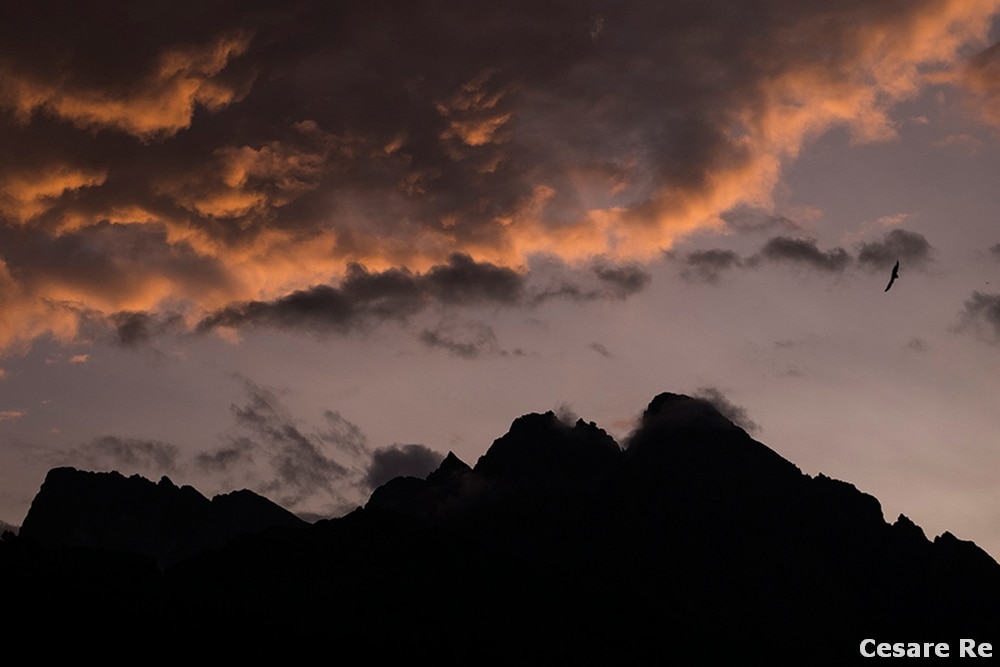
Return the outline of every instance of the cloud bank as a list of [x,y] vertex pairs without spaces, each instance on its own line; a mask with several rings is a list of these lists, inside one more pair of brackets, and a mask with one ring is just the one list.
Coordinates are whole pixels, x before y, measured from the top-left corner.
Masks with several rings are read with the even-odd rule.
[[[66,341],[86,337],[85,323],[104,318],[125,346],[140,343],[151,329],[135,313],[159,322],[170,312],[187,328],[266,324],[348,330],[365,318],[402,317],[424,297],[452,303],[519,302],[524,268],[533,256],[552,256],[574,265],[602,257],[619,267],[650,260],[692,231],[721,227],[725,213],[741,205],[766,210],[783,168],[807,142],[833,127],[846,127],[857,143],[894,137],[892,108],[932,84],[960,87],[987,122],[995,122],[995,52],[984,43],[997,7],[992,0],[923,0],[874,6],[869,3],[711,0],[694,5],[654,2],[445,3],[327,2],[308,0],[287,7],[251,0],[237,12],[218,0],[189,5],[112,2],[78,7],[42,0],[5,5],[0,12],[0,304],[0,349],[12,351],[45,334]],[[768,246],[762,254],[837,272],[845,258],[786,240]],[[627,295],[642,287],[642,273],[615,268],[595,273],[609,293]]]

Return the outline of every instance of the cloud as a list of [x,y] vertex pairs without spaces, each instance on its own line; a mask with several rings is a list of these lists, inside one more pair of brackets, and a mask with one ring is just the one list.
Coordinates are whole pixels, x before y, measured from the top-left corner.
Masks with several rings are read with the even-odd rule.
[[958,330],[973,333],[985,341],[994,344],[1000,344],[1000,294],[987,294],[975,291],[965,303],[962,311],[959,316]]
[[[990,1],[898,2],[874,12],[830,0],[816,2],[711,0],[694,6],[638,0],[601,6],[569,1],[464,4],[443,21],[431,4],[418,0],[386,14],[378,3],[255,4],[252,11],[235,12],[215,0],[180,6],[109,1],[95,8],[41,0],[0,9],[0,245],[0,348],[9,352],[45,335],[66,342],[83,339],[86,318],[145,312],[155,323],[176,312],[187,327],[279,326],[339,332],[418,311],[429,302],[461,307],[488,304],[531,307],[536,300],[525,291],[523,266],[542,254],[582,268],[603,257],[609,266],[593,274],[598,286],[570,281],[549,293],[571,299],[624,298],[649,284],[640,267],[694,231],[744,224],[733,209],[768,210],[782,171],[809,141],[834,127],[845,127],[856,143],[894,137],[893,108],[933,84],[959,86],[993,104],[994,48],[962,64],[963,55],[984,45],[996,8]],[[785,249],[775,255],[830,271],[840,270],[836,254]],[[124,346],[142,342],[140,320],[130,330],[109,319]],[[381,297],[351,294],[348,285],[368,278]],[[763,228],[786,223],[767,219],[743,225]]]
[[592,268],[595,275],[606,285],[609,292],[616,298],[624,299],[639,292],[649,285],[652,279],[650,274],[634,264],[626,264],[617,266],[599,265]]
[[967,102],[983,120],[995,126],[1000,126],[1000,95],[997,91],[1000,84],[1000,44],[994,44],[970,59],[959,68],[938,75],[937,80],[958,84],[967,94]]
[[[831,274],[841,274],[856,261],[847,251],[839,246],[824,252],[817,247],[815,240],[777,236],[768,240],[758,252],[743,260],[732,250],[712,249],[693,251],[679,260],[682,264],[681,275],[686,281],[717,284],[725,272],[738,268],[751,268],[770,263],[786,263],[795,264]],[[862,243],[857,258],[857,264],[869,271],[887,271],[898,258],[902,264],[918,269],[926,267],[933,257],[933,248],[922,234],[894,228],[877,241]]]
[[27,412],[26,410],[0,410],[0,422],[7,421],[15,420],[20,418],[24,416]]
[[[644,289],[651,281],[650,274],[634,264],[617,265],[605,262],[592,266],[587,273],[597,279],[595,284],[585,286],[586,273],[579,283],[564,278],[560,285],[540,290],[529,290],[530,272],[524,274],[486,262],[476,262],[466,255],[453,254],[446,264],[433,266],[422,274],[395,268],[373,273],[360,264],[351,264],[339,286],[317,285],[268,302],[254,301],[229,305],[203,318],[196,327],[202,334],[216,329],[264,326],[327,333],[345,333],[387,321],[403,322],[432,305],[455,307],[482,305],[505,306],[536,305],[556,297],[584,302],[599,299],[625,299]],[[459,342],[449,333],[439,330],[424,330],[420,337],[425,344],[448,349],[461,356],[475,357],[494,337],[480,326],[470,340]],[[139,325],[143,321],[125,318],[124,322]]]
[[427,292],[435,296],[444,303],[474,303],[491,302],[503,304],[513,304],[519,300],[523,289],[522,277],[516,272],[509,268],[497,266],[487,262],[477,262],[467,255],[453,253],[447,264],[434,266],[423,276],[421,282]]
[[919,269],[927,265],[931,259],[933,250],[930,244],[922,234],[901,229],[892,229],[879,241],[863,243],[860,248],[857,258],[859,265],[871,271],[884,271],[890,269],[897,259],[902,265]]
[[[49,76],[0,60],[0,79],[6,92],[0,102],[11,109],[20,122],[29,123],[35,113],[44,113],[69,122],[84,130],[114,129],[145,140],[170,136],[190,126],[196,107],[216,111],[237,100],[241,95],[239,88],[219,77],[230,61],[244,52],[249,44],[249,35],[233,34],[218,37],[205,44],[169,47],[162,51],[126,84],[115,86],[110,81],[89,81],[88,72],[79,69],[87,66],[88,56],[97,55],[84,50],[83,57],[68,61],[69,67]],[[122,41],[120,34],[112,41]],[[93,22],[85,19],[81,25]]]
[[424,329],[419,336],[419,340],[428,347],[442,349],[453,355],[468,359],[478,358],[483,355],[500,353],[501,351],[497,338],[493,329],[484,323],[472,321],[458,323],[452,322],[443,322],[435,329]]
[[254,301],[230,305],[208,316],[199,322],[197,329],[203,333],[219,327],[236,328],[248,325],[266,325],[282,328],[302,329],[315,331],[348,330],[359,324],[362,316],[356,309],[355,304],[339,289],[326,285],[321,285],[296,291],[288,295],[270,302]]
[[783,262],[801,265],[828,273],[841,273],[851,263],[851,256],[843,249],[838,247],[826,252],[819,250],[814,240],[785,237],[778,236],[769,240],[757,254],[747,260],[748,265],[754,266],[763,263]]
[[174,445],[156,440],[103,435],[65,451],[56,453],[55,457],[62,465],[70,465],[91,470],[116,470],[127,474],[134,473],[155,476],[175,473],[179,468],[179,449]]
[[248,393],[248,402],[243,406],[232,405],[232,411],[238,424],[246,434],[247,443],[238,445],[246,449],[251,446],[265,457],[271,474],[262,488],[265,493],[274,495],[276,501],[287,507],[294,507],[306,500],[318,495],[327,496],[337,504],[344,500],[339,494],[341,483],[351,473],[350,469],[334,457],[341,453],[335,430],[328,433],[303,433],[271,390],[246,381],[245,385]]
[[652,275],[635,263],[613,263],[605,259],[597,259],[584,269],[569,266],[559,261],[549,261],[533,268],[526,276],[526,281],[534,284],[524,302],[531,306],[537,306],[551,300],[562,299],[583,303],[601,300],[624,300],[642,291],[652,282]]
[[692,251],[680,261],[684,264],[680,274],[687,282],[702,282],[716,285],[725,271],[742,266],[742,261],[734,251],[718,249]]
[[588,345],[588,348],[593,350],[603,357],[608,358],[613,358],[614,355],[603,345],[597,342],[593,342]]
[[1000,243],[992,245],[989,249],[994,258],[1000,260]]
[[404,269],[391,269],[373,274],[359,264],[352,264],[339,287],[320,285],[297,291],[270,302],[253,301],[228,306],[204,318],[196,329],[205,332],[221,327],[237,327],[262,325],[319,332],[346,332],[386,320],[402,321],[435,302],[443,305],[492,303],[499,305],[509,305],[517,302],[523,291],[523,278],[513,270],[482,262],[475,262],[466,255],[451,255],[447,264],[434,266],[424,274],[414,274]]
[[372,489],[376,488],[396,477],[404,476],[424,478],[436,469],[444,458],[442,454],[422,444],[406,444],[380,448],[373,451],[371,457],[371,462],[363,481],[365,486]]
[[148,314],[139,312],[121,312],[114,315],[110,318],[115,327],[118,341],[122,346],[133,347],[149,340],[151,336],[150,329],[151,319]]
[[723,212],[720,216],[729,227],[741,232],[763,232],[778,228],[794,231],[800,230],[800,225],[787,216],[764,210],[746,207],[738,207],[732,210]]
[[734,404],[715,387],[700,387],[693,396],[707,401],[725,417],[749,433],[754,434],[760,432],[760,426],[749,417],[748,411],[744,407]]
[[220,473],[225,472],[233,468],[251,464],[253,460],[254,443],[247,438],[238,438],[233,440],[227,445],[208,452],[202,452],[196,455],[194,460],[197,467],[212,473]]

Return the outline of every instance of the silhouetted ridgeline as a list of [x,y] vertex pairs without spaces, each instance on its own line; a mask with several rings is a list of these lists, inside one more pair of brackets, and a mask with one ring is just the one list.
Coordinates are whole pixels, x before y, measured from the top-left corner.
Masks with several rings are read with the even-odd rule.
[[674,659],[684,662],[794,655],[802,665],[860,660],[859,643],[868,637],[880,642],[947,642],[957,658],[960,638],[997,644],[1000,621],[1000,565],[973,544],[946,534],[931,541],[905,516],[887,525],[877,499],[827,476],[809,477],[698,399],[663,393],[652,401],[625,450],[593,423],[562,424],[552,413],[521,416],[472,468],[450,454],[427,479],[396,478],[375,491],[366,506],[341,519],[304,524],[259,496],[243,491],[209,501],[192,489],[122,475],[51,470],[17,537],[0,544],[0,562],[13,604],[60,633],[87,639],[104,630],[179,651],[207,645],[232,652],[267,644],[304,654],[318,642],[340,656],[360,653],[369,659],[427,656],[443,663],[643,664]]

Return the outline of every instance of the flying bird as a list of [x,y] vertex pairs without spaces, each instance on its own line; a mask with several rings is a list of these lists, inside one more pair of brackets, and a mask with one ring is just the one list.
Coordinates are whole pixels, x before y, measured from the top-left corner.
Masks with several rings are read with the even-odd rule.
[[887,292],[892,286],[895,281],[899,276],[898,272],[899,266],[899,261],[897,260],[892,270],[891,276],[889,282],[884,291]]

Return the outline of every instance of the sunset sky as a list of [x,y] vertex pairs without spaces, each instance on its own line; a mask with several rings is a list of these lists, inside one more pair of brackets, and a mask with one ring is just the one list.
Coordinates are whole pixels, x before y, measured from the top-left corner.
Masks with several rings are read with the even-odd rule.
[[[0,521],[20,523],[48,468],[61,465],[170,478],[211,495],[246,486],[306,515],[335,516],[355,507],[389,474],[428,471],[449,449],[472,465],[521,413],[547,411],[596,422],[624,444],[642,408],[662,390],[701,395],[720,404],[752,434],[808,473],[838,477],[879,498],[889,521],[904,512],[932,537],[946,530],[1000,554],[1000,0],[773,0],[470,2],[295,1],[67,2],[10,0],[0,12]],[[884,292],[895,260],[901,277]]]

